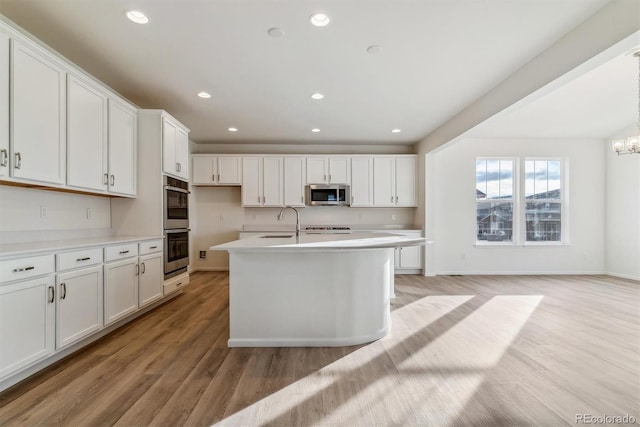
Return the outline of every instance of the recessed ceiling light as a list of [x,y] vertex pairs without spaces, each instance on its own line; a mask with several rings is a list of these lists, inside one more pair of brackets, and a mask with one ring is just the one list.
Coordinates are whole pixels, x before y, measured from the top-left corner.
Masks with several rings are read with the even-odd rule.
[[200,92],[196,95],[201,98],[207,99],[211,98],[211,94],[208,93],[203,91],[204,92]]
[[367,53],[372,54],[376,54],[380,53],[381,49],[381,46],[377,45],[372,45],[367,48]]
[[274,38],[278,38],[283,36],[286,33],[281,28],[273,27],[268,30],[268,35]]
[[315,100],[320,100],[324,98],[324,95],[320,93],[315,93],[311,95],[311,98]]
[[390,132],[395,133],[400,133],[401,131],[401,129],[395,128],[397,129],[392,129],[392,131]]
[[315,133],[321,132],[320,131],[320,129],[318,128],[313,128],[311,131]]
[[149,22],[149,20],[147,16],[142,12],[134,10],[130,10],[125,13],[128,19],[132,21],[133,22],[140,24],[145,24]]
[[238,130],[237,128],[233,127],[229,127],[228,130],[230,132],[237,132]]
[[319,27],[323,27],[329,24],[330,20],[329,16],[323,13],[314,13],[310,18],[310,22],[315,26]]

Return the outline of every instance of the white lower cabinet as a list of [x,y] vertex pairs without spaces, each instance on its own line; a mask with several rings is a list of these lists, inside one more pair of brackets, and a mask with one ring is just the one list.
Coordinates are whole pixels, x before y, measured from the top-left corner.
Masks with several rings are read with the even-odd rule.
[[421,252],[421,246],[412,246],[410,247],[404,247],[398,248],[397,254],[396,265],[395,264],[396,269],[422,269]]
[[125,317],[138,309],[138,257],[104,264],[104,322],[105,326]]
[[55,282],[53,274],[45,277],[27,280],[9,284],[0,284],[0,379],[48,356],[54,352],[55,348]]
[[141,256],[139,260],[138,295],[139,307],[142,307],[163,297],[163,285],[164,277],[162,252]]
[[75,342],[101,329],[103,325],[103,266],[99,266],[58,274],[57,278],[56,319],[56,350]]

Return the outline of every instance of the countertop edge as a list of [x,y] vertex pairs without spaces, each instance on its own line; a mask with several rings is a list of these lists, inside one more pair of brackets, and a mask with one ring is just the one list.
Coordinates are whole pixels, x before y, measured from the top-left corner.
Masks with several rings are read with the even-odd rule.
[[95,237],[81,239],[35,242],[8,244],[0,245],[0,258],[6,258],[31,255],[50,252],[61,252],[86,247],[105,246],[133,242],[141,242],[150,240],[163,239],[163,235],[140,235],[138,236],[117,236]]

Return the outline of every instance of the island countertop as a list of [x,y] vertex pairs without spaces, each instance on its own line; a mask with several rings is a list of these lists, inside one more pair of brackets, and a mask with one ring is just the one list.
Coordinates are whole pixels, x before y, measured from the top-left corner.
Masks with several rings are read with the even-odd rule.
[[331,234],[302,233],[297,237],[294,232],[284,232],[280,235],[262,236],[251,237],[209,247],[210,250],[226,250],[230,252],[279,252],[304,251],[333,251],[361,249],[391,248],[413,246],[421,246],[432,243],[425,238],[406,236],[389,233],[377,233],[359,232]]

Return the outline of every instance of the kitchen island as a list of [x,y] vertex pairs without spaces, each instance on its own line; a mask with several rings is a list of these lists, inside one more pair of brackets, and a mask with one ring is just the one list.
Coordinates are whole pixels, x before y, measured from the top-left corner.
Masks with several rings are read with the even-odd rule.
[[428,243],[427,239],[383,233],[318,234],[314,233],[282,233],[281,235],[259,236],[239,240],[211,247],[210,250],[228,250],[230,257],[230,337],[228,343],[230,347],[348,346],[370,342],[385,336],[390,330],[390,300],[393,288],[394,272],[394,249],[398,247],[424,245]]

